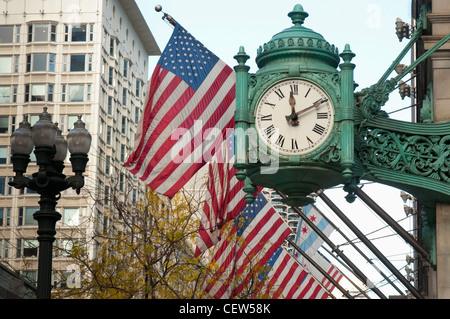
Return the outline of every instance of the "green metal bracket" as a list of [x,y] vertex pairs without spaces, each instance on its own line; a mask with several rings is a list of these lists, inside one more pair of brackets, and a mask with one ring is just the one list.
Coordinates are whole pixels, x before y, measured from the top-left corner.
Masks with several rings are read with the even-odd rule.
[[356,94],[358,103],[357,103],[364,118],[369,119],[375,116],[381,116],[388,117],[380,108],[388,101],[389,95],[391,93],[395,90],[399,81],[417,67],[421,63],[428,58],[450,39],[450,33],[444,37],[430,49],[412,63],[396,76],[388,80],[389,75],[394,71],[396,67],[405,56],[411,49],[414,44],[420,39],[425,25],[426,25],[426,16],[428,8],[424,5],[418,20],[416,28],[409,42],[406,46],[379,80],[377,83],[368,88],[362,90]]

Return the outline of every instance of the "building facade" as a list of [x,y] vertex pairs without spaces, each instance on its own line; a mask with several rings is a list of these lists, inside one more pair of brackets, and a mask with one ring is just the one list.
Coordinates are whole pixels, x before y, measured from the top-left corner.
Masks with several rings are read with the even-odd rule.
[[[418,281],[419,287],[426,298],[434,298],[445,299],[450,298],[450,247],[449,243],[450,229],[450,204],[437,202],[435,209],[435,220],[425,220],[417,226],[423,230],[419,235],[419,241],[425,242],[430,249],[434,265],[430,265],[417,258]],[[416,105],[415,122],[440,123],[450,121],[450,93],[449,89],[450,83],[450,45],[448,41],[422,63],[418,67],[416,71],[418,75],[413,83],[415,94],[414,101]],[[413,48],[413,59],[417,59],[444,37],[450,33],[450,2],[446,0],[412,0],[412,14],[413,20],[418,18],[424,5],[425,5],[427,21],[423,35],[418,43]]]
[[[57,224],[57,239],[54,244],[55,248],[70,249],[80,227],[89,231],[81,236],[92,236],[92,232],[107,226],[108,222],[105,211],[110,203],[110,195],[117,190],[135,202],[144,191],[143,185],[121,168],[133,146],[137,124],[144,108],[148,73],[148,55],[159,55],[160,51],[135,1],[123,0],[59,0],[55,1],[35,0],[1,0],[0,6],[0,261],[15,270],[19,270],[33,281],[36,279],[37,267],[38,243],[36,238],[37,222],[31,217],[38,208],[39,195],[29,190],[18,190],[7,185],[13,176],[10,154],[10,136],[24,117],[33,125],[45,106],[65,137],[80,114],[93,138],[85,175],[85,186],[79,196],[72,189],[62,192],[57,208],[63,217]],[[64,255],[55,251],[52,267],[66,272],[69,262]],[[38,171],[33,154],[26,174],[31,174]],[[64,173],[68,176],[72,175],[69,154],[66,160]],[[95,244],[90,252],[95,255]]]

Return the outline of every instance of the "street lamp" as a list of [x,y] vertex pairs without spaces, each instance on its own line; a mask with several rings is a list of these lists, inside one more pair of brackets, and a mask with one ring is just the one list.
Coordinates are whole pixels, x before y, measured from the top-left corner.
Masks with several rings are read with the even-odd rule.
[[[37,299],[50,299],[51,293],[52,258],[52,245],[55,239],[55,225],[62,215],[55,210],[61,191],[71,188],[75,189],[78,195],[84,184],[84,178],[82,174],[85,170],[88,159],[88,154],[91,142],[91,137],[80,117],[67,137],[67,142],[61,135],[61,130],[51,120],[51,115],[46,112],[48,108],[44,107],[44,111],[40,114],[39,119],[32,128],[25,115],[18,129],[11,134],[11,158],[15,175],[13,180],[9,184],[18,189],[29,188],[40,194],[39,209],[32,216],[38,223],[38,232],[39,249],[37,295]],[[24,174],[30,161],[30,153],[34,149],[39,170],[32,174],[31,178],[25,177]],[[67,177],[62,173],[64,168],[64,162],[68,149],[71,154],[70,159],[74,176]]]

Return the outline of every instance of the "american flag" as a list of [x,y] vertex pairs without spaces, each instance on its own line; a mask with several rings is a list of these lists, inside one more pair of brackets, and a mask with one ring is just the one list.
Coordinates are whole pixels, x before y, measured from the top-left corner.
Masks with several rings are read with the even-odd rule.
[[213,159],[208,165],[208,179],[207,192],[202,216],[200,220],[199,235],[195,251],[195,256],[198,256],[212,246],[217,243],[220,238],[220,229],[222,225],[236,217],[247,204],[245,200],[246,193],[243,191],[244,181],[240,181],[234,176],[237,170],[233,167],[234,159],[234,131],[232,131],[222,145],[222,147],[215,155]]
[[263,283],[260,285],[259,294],[262,294],[264,298],[279,299],[279,298],[290,299],[326,299],[329,295],[326,289],[321,286],[314,277],[305,270],[283,247],[280,247],[272,256],[267,263],[268,269],[265,274],[261,274],[260,279]]
[[146,106],[136,132],[136,142],[133,150],[124,166],[156,192],[172,198],[209,159],[225,138],[226,129],[234,127],[235,77],[234,71],[210,51],[181,26],[177,23],[172,35],[156,66],[151,78]]
[[291,230],[280,216],[266,199],[263,194],[259,194],[256,198],[254,203],[246,206],[243,210],[233,221],[232,228],[217,245],[216,251],[212,259],[212,263],[216,265],[218,269],[212,278],[207,278],[204,289],[214,298],[232,298],[243,292],[253,278],[264,266],[273,254],[281,245],[291,232]]

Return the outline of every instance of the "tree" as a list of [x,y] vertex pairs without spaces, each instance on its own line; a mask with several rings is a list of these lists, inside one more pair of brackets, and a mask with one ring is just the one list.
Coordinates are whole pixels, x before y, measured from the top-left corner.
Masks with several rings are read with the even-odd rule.
[[109,221],[108,226],[93,236],[98,248],[94,258],[90,258],[89,253],[88,242],[83,240],[75,241],[70,254],[80,267],[81,273],[81,289],[59,289],[54,293],[53,298],[99,298],[103,299],[116,298],[203,298],[207,297],[201,288],[205,269],[200,258],[193,257],[192,246],[198,231],[198,219],[196,215],[201,207],[189,193],[181,191],[171,200],[161,198],[148,188],[145,198],[134,205],[128,204],[125,197],[115,192],[111,195],[111,206],[105,214]]

